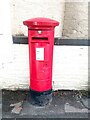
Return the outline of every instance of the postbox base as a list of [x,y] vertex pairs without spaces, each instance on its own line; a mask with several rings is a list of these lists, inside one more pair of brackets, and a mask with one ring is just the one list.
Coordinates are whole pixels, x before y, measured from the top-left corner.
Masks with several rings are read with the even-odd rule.
[[39,106],[44,106],[49,104],[52,100],[52,89],[44,92],[40,92],[34,91],[30,89],[29,96],[28,98],[30,99],[28,99],[31,104]]

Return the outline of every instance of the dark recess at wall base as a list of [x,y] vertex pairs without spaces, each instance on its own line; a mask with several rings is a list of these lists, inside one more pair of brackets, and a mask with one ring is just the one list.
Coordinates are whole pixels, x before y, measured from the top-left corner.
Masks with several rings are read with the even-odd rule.
[[[54,45],[64,45],[77,46],[90,46],[90,40],[88,39],[67,39],[55,38],[54,43]],[[13,36],[13,43],[16,44],[28,44],[28,37],[24,36]]]

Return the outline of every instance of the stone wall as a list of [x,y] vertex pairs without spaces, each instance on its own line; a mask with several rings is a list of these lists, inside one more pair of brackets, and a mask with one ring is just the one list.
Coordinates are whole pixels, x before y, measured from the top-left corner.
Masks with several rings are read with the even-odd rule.
[[[66,38],[79,39],[87,39],[88,37],[88,0],[84,1],[83,0],[79,0],[79,3],[78,0],[66,0],[66,2],[65,2],[62,0],[57,0],[57,2],[54,0],[47,0],[43,1],[39,0],[18,0],[11,0],[10,3],[11,7],[12,19],[12,34],[15,35],[27,35],[27,29],[23,24],[23,22],[24,20],[36,17],[46,17],[54,19],[60,22],[60,24],[56,29],[56,31],[55,36],[58,37]],[[62,30],[63,28],[63,32]],[[63,37],[62,36],[63,33]]]
[[64,19],[63,34],[63,38],[74,39],[87,39],[88,37],[88,2],[66,2],[65,5],[65,12],[64,17],[65,15]]
[[38,17],[47,17],[53,19],[54,19],[60,22],[60,24],[56,29],[56,31],[55,36],[59,37],[62,36],[63,21],[64,15],[64,0],[57,0],[57,3],[56,0],[11,0],[10,5],[11,5],[12,21],[12,34],[14,35],[18,34],[21,35],[19,34],[23,35],[21,34],[27,35],[27,26],[26,28],[23,24],[23,21],[31,18]]

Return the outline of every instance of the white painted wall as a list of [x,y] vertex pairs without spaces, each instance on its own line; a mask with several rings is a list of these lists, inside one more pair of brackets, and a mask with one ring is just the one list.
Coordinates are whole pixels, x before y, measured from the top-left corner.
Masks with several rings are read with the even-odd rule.
[[[88,83],[88,47],[86,46],[54,46],[54,55],[53,72],[53,89],[55,90],[60,89],[77,90],[87,89]],[[3,82],[3,87],[0,83],[0,88],[2,87],[6,89],[13,89],[11,90],[20,89],[28,89],[29,87],[29,68],[28,45],[19,45],[15,44],[13,45],[14,53],[14,57],[12,63],[4,64],[2,68],[0,68],[0,78]]]
[[[12,44],[11,34],[10,29],[11,29],[10,24],[10,15],[9,4],[8,0],[2,0],[4,1],[0,1],[3,4],[0,4],[0,19],[2,19],[2,21],[0,24],[0,32],[1,36],[0,34],[0,88],[11,89],[15,90],[16,89],[28,89],[29,87],[29,67],[28,46],[26,45],[18,45]],[[87,89],[88,83],[88,47],[86,46],[55,46],[54,49],[54,56],[53,75],[53,89],[68,89],[72,90],[73,89],[77,90],[82,89]],[[32,0],[34,1],[28,0],[23,0],[21,1],[17,0],[13,0],[9,2],[11,3],[12,18],[12,28],[13,34],[27,34],[27,27],[24,27],[22,22],[26,19],[31,17],[37,17],[37,15],[40,17],[48,17],[61,21],[61,26],[57,27],[56,32],[56,36],[62,36],[63,17],[64,3],[60,1],[62,0],[57,0],[57,2],[54,0],[50,1],[52,0],[47,0],[43,2],[39,0]],[[13,51],[13,53],[11,56],[11,51]],[[61,5],[60,7],[58,6]]]
[[12,59],[12,41],[11,26],[10,11],[10,9],[9,0],[0,0],[0,69],[4,63],[5,65],[6,63],[11,61]]
[[57,0],[57,3],[56,0],[11,0],[11,4],[12,18],[12,29],[13,35],[18,34],[20,35],[21,34],[27,35],[27,26],[26,28],[23,24],[23,21],[31,18],[38,17],[47,17],[53,19],[54,19],[60,22],[60,26],[57,27],[56,30],[55,36],[59,36],[58,37],[62,36],[63,21],[64,15],[64,9],[65,5],[64,0]]
[[[88,4],[89,0],[55,0],[11,0],[11,4],[12,22],[12,31],[13,35],[24,35],[22,34],[27,35],[27,29],[24,25],[23,27],[23,20],[24,20],[35,17],[47,17],[58,20],[60,23],[60,24],[56,29],[55,37],[62,37],[62,28],[63,30],[63,38],[71,38],[75,39],[79,38],[80,39],[82,38],[87,39],[88,37]],[[64,28],[63,26],[64,24]]]

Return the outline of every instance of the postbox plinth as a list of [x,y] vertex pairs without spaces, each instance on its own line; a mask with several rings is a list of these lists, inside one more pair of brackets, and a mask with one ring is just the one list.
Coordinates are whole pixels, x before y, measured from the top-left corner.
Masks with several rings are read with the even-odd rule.
[[39,105],[44,105],[51,101],[52,91],[52,70],[53,58],[53,54],[54,36],[54,28],[59,25],[59,22],[46,18],[33,18],[35,19],[30,19],[23,22],[28,28],[28,34],[29,52],[29,56],[30,74],[30,93],[33,100],[34,101]]

